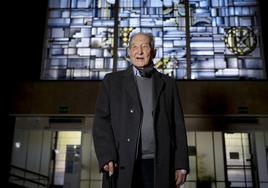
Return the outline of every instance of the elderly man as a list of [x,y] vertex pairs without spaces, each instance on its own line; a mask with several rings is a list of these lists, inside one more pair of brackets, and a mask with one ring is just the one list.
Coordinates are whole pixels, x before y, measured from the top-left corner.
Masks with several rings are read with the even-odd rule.
[[103,188],[109,188],[109,176],[113,177],[116,188],[170,188],[178,187],[185,182],[189,167],[186,133],[182,111],[175,80],[169,76],[159,73],[153,66],[153,59],[156,53],[154,46],[154,39],[152,35],[148,33],[136,33],[130,39],[128,51],[132,65],[126,70],[107,74],[101,84],[100,92],[97,99],[93,130],[93,137],[97,158],[99,162],[100,170],[104,172],[103,181]]

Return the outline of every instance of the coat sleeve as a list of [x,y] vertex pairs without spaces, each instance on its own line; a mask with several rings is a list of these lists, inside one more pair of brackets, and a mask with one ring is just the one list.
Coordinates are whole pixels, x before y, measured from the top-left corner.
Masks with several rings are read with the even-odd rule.
[[101,84],[99,94],[97,98],[95,113],[94,117],[93,130],[93,138],[96,154],[99,164],[100,171],[106,162],[110,161],[116,161],[116,156],[117,158],[116,152],[115,141],[112,127],[111,122],[110,103],[109,99],[110,101],[108,90],[108,83],[106,78],[105,77]]
[[173,80],[173,106],[173,121],[175,125],[175,169],[183,169],[187,170],[187,173],[189,173],[189,166],[188,151],[187,138],[183,112],[181,105],[180,98],[175,80]]

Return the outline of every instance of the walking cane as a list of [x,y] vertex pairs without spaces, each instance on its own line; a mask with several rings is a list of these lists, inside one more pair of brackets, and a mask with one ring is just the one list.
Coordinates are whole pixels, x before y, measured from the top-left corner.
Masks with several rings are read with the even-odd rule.
[[113,182],[113,175],[109,176],[109,188],[115,188]]
[[109,188],[115,188],[114,179],[114,174],[110,174],[110,172],[108,172],[107,175],[108,176]]

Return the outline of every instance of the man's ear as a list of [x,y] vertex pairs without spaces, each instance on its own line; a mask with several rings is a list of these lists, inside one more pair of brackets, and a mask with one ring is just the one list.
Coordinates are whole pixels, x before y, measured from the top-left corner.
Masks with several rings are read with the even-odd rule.
[[153,49],[152,54],[152,58],[155,58],[157,50],[155,49]]
[[127,49],[127,53],[130,58],[130,51],[129,46]]

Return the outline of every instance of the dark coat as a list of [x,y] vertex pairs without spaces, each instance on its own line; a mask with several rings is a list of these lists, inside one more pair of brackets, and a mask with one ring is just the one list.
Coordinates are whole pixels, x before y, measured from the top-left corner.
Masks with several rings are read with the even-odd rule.
[[[139,98],[138,90],[134,78],[132,67],[131,65],[127,70],[113,73],[107,74],[101,84],[100,92],[97,99],[93,130],[93,136],[96,153],[100,170],[106,162],[112,160],[118,163],[118,168],[116,180],[117,188],[130,188],[132,180],[134,163],[137,155],[137,147],[140,134],[140,126],[142,118],[142,109]],[[186,133],[182,111],[175,80],[165,75],[155,71],[153,75],[153,91],[154,99],[153,112],[156,142],[155,173],[155,188],[164,188],[175,187],[175,169],[186,169],[189,173],[189,168]],[[103,188],[108,188],[108,182],[106,176],[103,177]]]

